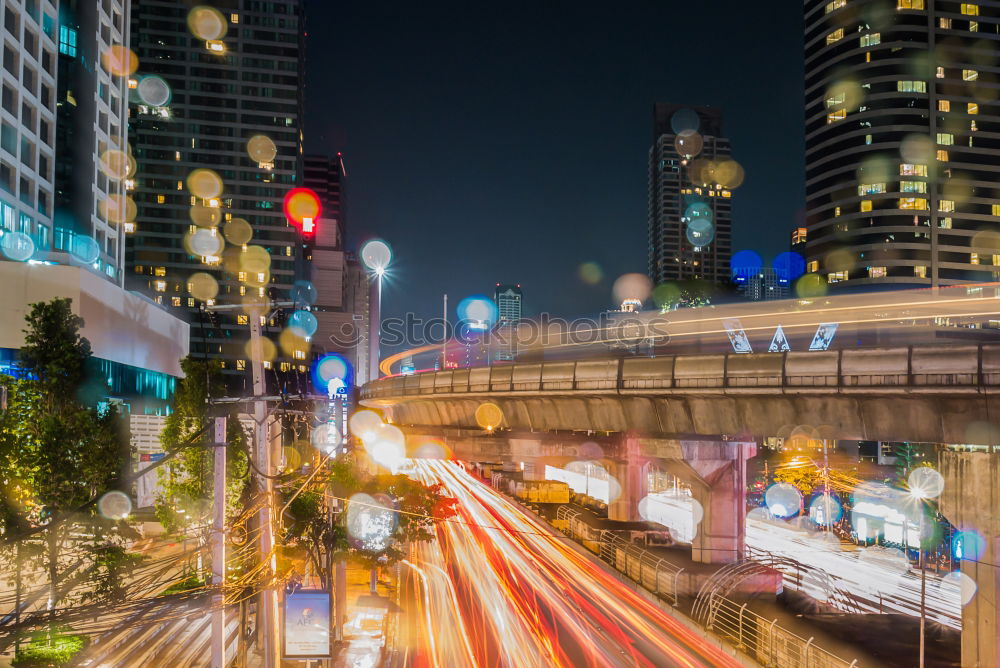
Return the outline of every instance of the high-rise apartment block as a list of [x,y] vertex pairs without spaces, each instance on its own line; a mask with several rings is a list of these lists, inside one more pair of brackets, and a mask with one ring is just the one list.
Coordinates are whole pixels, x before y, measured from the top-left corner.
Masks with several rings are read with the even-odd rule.
[[[191,352],[194,357],[216,360],[236,382],[248,368],[249,317],[260,317],[242,310],[205,312],[200,305],[233,304],[259,299],[287,300],[300,271],[302,246],[298,229],[289,225],[283,207],[286,194],[297,185],[302,166],[303,21],[301,0],[217,0],[209,7],[164,0],[135,0],[132,5],[132,45],[141,65],[129,84],[138,92],[133,101],[130,138],[137,165],[134,195],[138,212],[126,259],[131,286],[186,318],[191,324]],[[277,345],[274,359],[264,364],[279,371],[304,371],[308,352]],[[205,271],[218,285],[217,297],[201,301],[192,292],[191,275]],[[264,321],[264,334],[276,341],[283,322],[275,316]],[[210,186],[218,177],[221,193],[191,183],[195,173]],[[267,252],[244,263],[255,246]]]
[[732,224],[732,189],[742,181],[742,170],[732,161],[729,140],[723,136],[721,111],[712,108],[658,103],[654,106],[653,143],[649,151],[648,191],[649,274],[655,284],[671,281],[699,279],[720,284],[729,278]]
[[1000,129],[1000,104],[997,99],[996,46],[1000,9],[996,4],[933,0],[806,0],[805,5],[805,98],[807,270],[821,274],[831,284],[866,286],[890,284],[943,285],[1000,277],[1000,188],[996,176],[1000,166],[995,135]]
[[493,348],[493,361],[510,361],[514,359],[517,351],[515,337],[516,327],[522,316],[522,302],[523,296],[520,284],[501,284],[497,283],[494,296],[497,312],[497,321],[496,325],[497,341]]

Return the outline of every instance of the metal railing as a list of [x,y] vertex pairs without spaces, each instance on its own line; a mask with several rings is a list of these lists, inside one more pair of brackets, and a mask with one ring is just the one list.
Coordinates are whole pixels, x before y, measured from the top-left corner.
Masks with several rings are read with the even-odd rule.
[[671,563],[609,531],[605,530],[602,534],[600,558],[641,585],[646,589],[666,599],[676,607],[680,593],[680,577],[684,568]]
[[747,608],[747,603],[739,604],[713,593],[709,598],[706,628],[731,643],[738,649],[749,655],[764,666],[778,668],[859,668],[857,659],[849,662],[815,645],[813,636],[807,639],[777,625],[777,619],[767,619]]

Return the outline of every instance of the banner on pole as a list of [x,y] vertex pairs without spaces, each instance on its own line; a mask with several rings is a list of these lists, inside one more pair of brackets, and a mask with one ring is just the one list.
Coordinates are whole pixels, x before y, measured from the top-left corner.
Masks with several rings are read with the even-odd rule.
[[330,596],[328,592],[313,590],[300,590],[285,595],[283,610],[283,657],[290,659],[317,659],[330,658],[330,631],[331,611]]

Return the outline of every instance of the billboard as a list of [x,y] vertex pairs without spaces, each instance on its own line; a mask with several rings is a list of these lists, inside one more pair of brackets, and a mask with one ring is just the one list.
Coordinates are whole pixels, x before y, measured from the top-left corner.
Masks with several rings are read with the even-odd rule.
[[301,590],[286,594],[284,601],[283,628],[283,656],[290,659],[319,658],[330,658],[330,593],[316,590]]

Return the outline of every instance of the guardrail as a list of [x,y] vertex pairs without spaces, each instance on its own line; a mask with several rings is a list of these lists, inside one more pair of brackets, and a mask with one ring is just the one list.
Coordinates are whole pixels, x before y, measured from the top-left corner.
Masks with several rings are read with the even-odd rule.
[[646,589],[667,599],[676,607],[680,592],[679,581],[684,568],[675,565],[631,543],[609,531],[604,531],[599,556],[616,569],[642,585]]
[[797,352],[742,354],[703,354],[548,362],[459,369],[384,378],[367,383],[361,390],[362,399],[432,395],[458,395],[480,393],[559,393],[563,392],[639,394],[658,393],[794,393],[829,392],[832,387],[842,392],[870,392],[874,390],[893,393],[945,392],[979,392],[986,388],[1000,388],[1000,344],[955,344]]
[[860,665],[856,659],[850,662],[816,646],[813,637],[806,639],[777,625],[777,619],[769,620],[747,608],[747,604],[738,604],[722,596],[711,594],[709,601],[706,628],[726,640],[765,666],[779,668],[856,668]]

